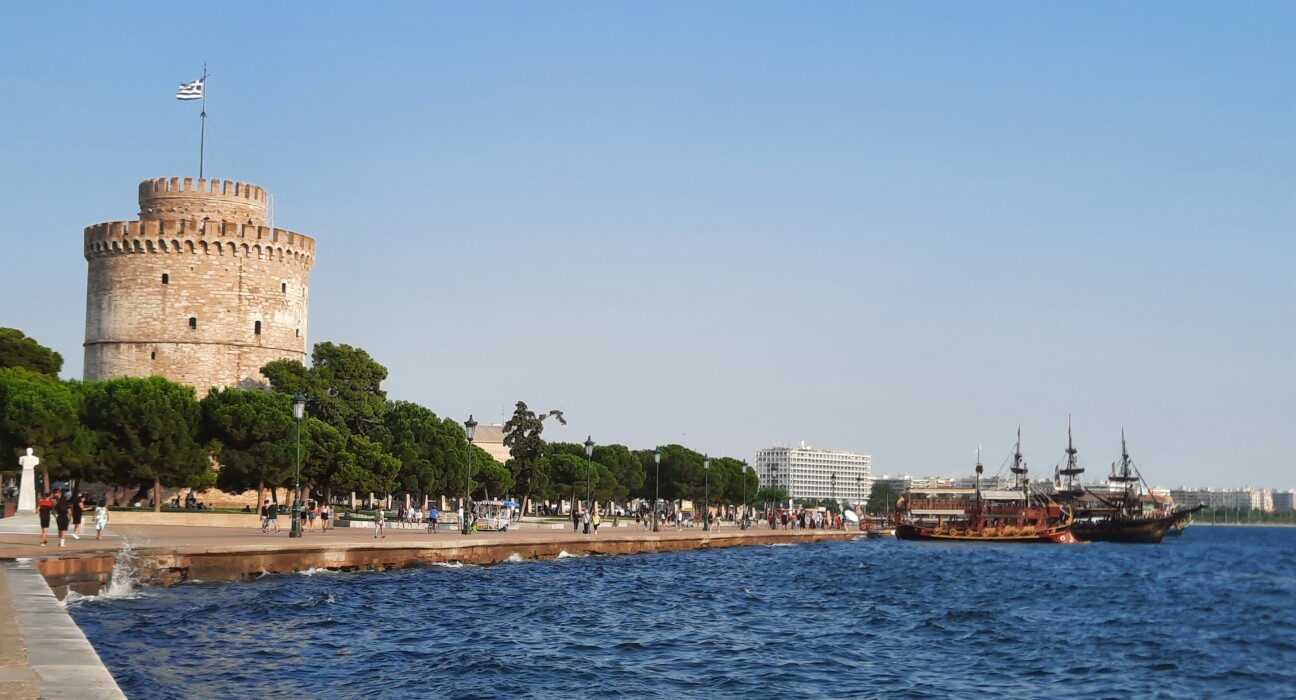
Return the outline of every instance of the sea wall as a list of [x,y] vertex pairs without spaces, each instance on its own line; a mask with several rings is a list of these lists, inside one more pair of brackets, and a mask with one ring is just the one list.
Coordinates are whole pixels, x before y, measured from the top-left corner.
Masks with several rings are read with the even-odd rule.
[[387,570],[439,563],[490,565],[510,560],[551,559],[566,555],[626,555],[743,546],[855,539],[861,535],[857,532],[828,531],[794,532],[747,532],[695,537],[620,536],[532,541],[475,541],[461,537],[431,546],[413,546],[398,544],[329,544],[278,542],[271,546],[191,547],[180,551],[161,548],[142,548],[125,557],[107,553],[75,555],[37,560],[37,566],[55,593],[62,598],[69,589],[92,596],[111,581],[115,566],[130,567],[132,577],[144,584],[168,586],[187,581],[246,580],[270,573],[287,573],[317,569],[342,571]]

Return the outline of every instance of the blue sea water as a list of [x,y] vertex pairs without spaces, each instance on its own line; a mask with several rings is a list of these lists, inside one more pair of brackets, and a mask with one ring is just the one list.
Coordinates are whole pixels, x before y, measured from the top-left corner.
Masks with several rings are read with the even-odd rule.
[[875,540],[508,563],[490,567],[433,567],[390,572],[266,576],[256,581],[181,585],[170,589],[144,589],[126,599],[79,599],[68,607],[128,696],[135,699],[194,697],[389,698],[552,697],[667,698],[797,697],[976,698],[1296,698],[1296,528],[1195,527],[1161,545],[951,545]]

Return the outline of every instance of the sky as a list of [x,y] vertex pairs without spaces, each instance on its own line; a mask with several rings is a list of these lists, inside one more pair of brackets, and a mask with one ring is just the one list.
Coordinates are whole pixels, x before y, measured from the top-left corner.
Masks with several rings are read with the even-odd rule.
[[259,184],[275,196],[275,225],[315,237],[318,260],[311,274],[309,339],[361,346],[389,369],[389,398],[419,402],[443,416],[500,423],[520,399],[536,410],[563,409],[569,425],[546,427],[545,438],[645,448],[671,443],[750,461],[758,449],[786,443],[870,453],[875,474],[969,475],[978,445],[991,474],[1010,458],[1019,424],[1027,462],[1044,473],[1064,458],[1069,416],[1082,463],[1097,477],[1119,456],[1122,429],[1136,463],[1152,485],[1296,488],[1296,3],[774,2],[263,3],[20,3],[5,7],[0,45],[0,326],[15,327],[64,354],[66,378],[81,376],[85,310],[84,226],[137,217],[136,184],[145,178],[198,175],[199,104],[175,100],[175,88],[209,70],[205,175]]

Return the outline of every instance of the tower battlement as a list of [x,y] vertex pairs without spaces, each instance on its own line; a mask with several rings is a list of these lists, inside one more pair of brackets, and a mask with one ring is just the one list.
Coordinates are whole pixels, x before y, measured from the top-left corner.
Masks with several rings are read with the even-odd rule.
[[263,226],[268,196],[264,189],[258,186],[237,181],[181,177],[146,179],[139,184],[140,219],[203,219],[226,220]]
[[87,260],[98,257],[144,253],[176,253],[252,258],[305,266],[309,270],[314,264],[315,241],[310,237],[287,230],[229,222],[181,220],[176,221],[154,220],[119,221],[99,223],[85,228],[83,253]]

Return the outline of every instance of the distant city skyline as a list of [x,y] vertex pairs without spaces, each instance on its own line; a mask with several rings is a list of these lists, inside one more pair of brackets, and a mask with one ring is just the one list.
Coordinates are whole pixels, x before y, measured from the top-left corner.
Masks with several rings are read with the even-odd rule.
[[198,176],[198,103],[175,99],[176,89],[209,69],[205,176],[259,184],[275,197],[276,222],[316,238],[308,339],[361,346],[389,369],[389,398],[416,401],[449,418],[502,422],[520,399],[536,410],[563,409],[569,425],[546,427],[546,439],[648,448],[668,443],[744,459],[780,442],[872,455],[873,474],[969,474],[980,444],[988,472],[1010,453],[1020,423],[1026,460],[1042,475],[1064,458],[1068,417],[1090,476],[1119,457],[1121,429],[1148,482],[1166,486],[1293,488],[1296,470],[1289,433],[1296,420],[1296,93],[1292,3],[996,4],[504,3],[481,5],[275,3],[248,13],[210,13],[202,6],[135,7],[76,2],[11,6],[0,29],[0,205],[2,326],[15,327],[65,356],[64,377],[81,377],[85,316],[84,227],[137,216],[136,184],[154,176]]

